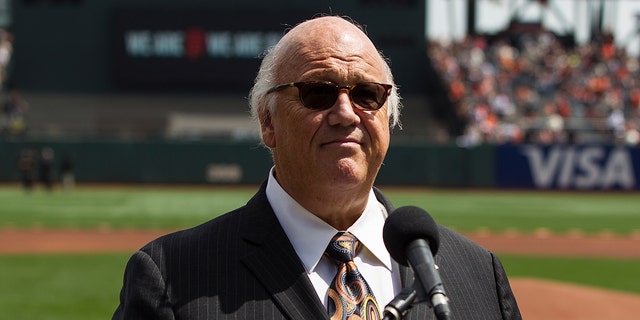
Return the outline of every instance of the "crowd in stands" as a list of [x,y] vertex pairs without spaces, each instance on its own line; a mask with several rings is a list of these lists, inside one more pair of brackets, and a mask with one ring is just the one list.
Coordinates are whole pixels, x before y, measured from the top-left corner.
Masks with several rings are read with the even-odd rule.
[[615,47],[612,36],[603,36],[601,40],[582,45],[566,46],[552,33],[542,33],[522,35],[517,38],[490,39],[481,36],[471,37],[459,42],[433,41],[429,43],[429,57],[448,90],[449,97],[456,109],[458,116],[464,118],[467,123],[464,134],[458,138],[458,144],[465,146],[482,144],[525,143],[579,143],[602,142],[631,145],[640,145],[640,67],[637,57],[629,57],[623,48]]
[[13,36],[10,31],[0,28],[0,99],[2,106],[2,112],[0,112],[0,136],[13,136],[23,134],[26,130],[26,115],[29,109],[29,105],[17,90],[9,86],[8,81],[10,73],[13,51]]

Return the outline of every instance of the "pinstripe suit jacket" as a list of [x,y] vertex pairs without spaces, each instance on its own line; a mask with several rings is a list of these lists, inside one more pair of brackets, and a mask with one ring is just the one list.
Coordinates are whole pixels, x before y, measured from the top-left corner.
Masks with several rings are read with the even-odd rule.
[[[301,262],[280,225],[266,197],[266,182],[258,192],[245,206],[196,227],[161,237],[144,246],[131,257],[126,267],[119,305],[113,315],[114,319],[329,319],[326,310],[318,298]],[[447,228],[440,227],[441,244],[436,259],[444,286],[451,301],[452,319],[521,319],[518,308],[501,264],[496,256]],[[424,302],[413,307],[405,319],[435,319],[433,312]],[[413,276],[411,268],[401,267],[402,284],[411,283]],[[390,213],[394,209],[386,198],[376,189],[378,199]]]

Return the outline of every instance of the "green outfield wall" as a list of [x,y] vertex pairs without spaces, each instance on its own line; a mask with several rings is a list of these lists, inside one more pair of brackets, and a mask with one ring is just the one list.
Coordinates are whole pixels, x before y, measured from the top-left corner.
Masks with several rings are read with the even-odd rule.
[[[633,191],[640,190],[640,147],[608,145],[518,145],[480,146],[464,148],[451,144],[438,144],[395,142],[393,140],[378,176],[377,185],[519,189],[598,190],[620,190]],[[155,141],[133,142],[111,141],[6,141],[0,141],[0,182],[18,182],[22,177],[17,161],[26,149],[38,152],[47,147],[55,152],[54,167],[58,180],[62,159],[69,155],[74,161],[77,182],[108,183],[172,183],[195,184],[255,184],[263,181],[272,165],[270,152],[256,141]]]
[[[2,141],[0,145],[0,182],[18,182],[22,178],[17,163],[22,151],[29,149],[39,151],[48,146],[55,152],[54,167],[58,173],[63,157],[71,156],[74,161],[77,182],[120,183],[176,183],[215,184],[253,184],[262,182],[272,164],[270,153],[256,141],[238,142],[221,141],[195,142],[168,142],[164,141],[146,142],[85,141]],[[451,187],[493,187],[493,148],[487,146],[472,148],[461,148],[454,145],[437,145],[413,143],[392,143],[376,184],[385,185],[405,185]]]
[[378,177],[378,184],[397,185],[421,185],[443,187],[493,187],[493,146],[480,146],[472,148],[462,148],[452,144],[444,144],[440,145],[419,143],[392,143]]

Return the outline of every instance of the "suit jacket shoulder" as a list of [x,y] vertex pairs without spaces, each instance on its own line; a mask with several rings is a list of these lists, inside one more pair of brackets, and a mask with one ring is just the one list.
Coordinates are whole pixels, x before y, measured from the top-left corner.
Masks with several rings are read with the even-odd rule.
[[263,185],[260,191],[244,206],[198,226],[161,237],[149,243],[133,255],[126,268],[120,304],[113,319],[227,319],[327,319],[326,311],[316,294],[297,255],[277,220],[266,198]]
[[451,300],[450,304],[454,318],[469,319],[521,319],[520,313],[517,304],[501,262],[496,255],[460,234],[446,227],[439,225],[440,241],[440,247],[435,259],[446,291]]

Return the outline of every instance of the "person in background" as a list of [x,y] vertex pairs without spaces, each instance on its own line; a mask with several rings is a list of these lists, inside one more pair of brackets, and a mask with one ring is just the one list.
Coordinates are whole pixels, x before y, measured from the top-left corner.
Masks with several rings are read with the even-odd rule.
[[75,186],[75,178],[74,163],[72,155],[68,153],[64,153],[60,166],[60,171],[61,177],[62,187],[64,191],[68,191],[72,190]]
[[17,165],[20,172],[22,186],[25,191],[29,192],[33,189],[34,181],[36,178],[36,174],[38,163],[38,154],[36,150],[28,148],[21,150],[21,151],[18,157]]
[[45,190],[50,191],[53,189],[53,185],[55,172],[54,165],[54,158],[55,154],[53,149],[50,147],[43,147],[40,154],[39,167],[39,174],[40,182],[44,185]]
[[[112,319],[331,319],[380,319],[383,307],[413,281],[412,270],[393,261],[383,242],[382,231],[385,220],[394,209],[390,201],[373,185],[389,146],[391,129],[399,124],[400,96],[387,61],[359,26],[343,17],[323,16],[306,21],[289,30],[264,58],[249,97],[252,115],[259,123],[263,143],[272,153],[274,164],[262,186],[247,204],[196,227],[167,235],[154,240],[133,254],[126,266],[119,304]],[[435,261],[451,301],[452,319],[521,319],[519,309],[500,261],[495,255],[444,226],[439,226],[440,246]],[[406,319],[433,319],[433,312],[426,303],[417,303],[407,314]],[[359,290],[347,290],[354,285],[343,281],[357,281]],[[343,260],[336,259],[342,254],[348,256]],[[356,296],[343,297],[349,291]]]

